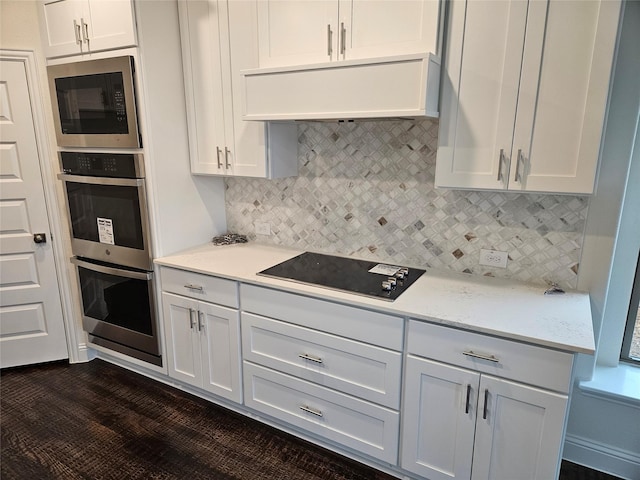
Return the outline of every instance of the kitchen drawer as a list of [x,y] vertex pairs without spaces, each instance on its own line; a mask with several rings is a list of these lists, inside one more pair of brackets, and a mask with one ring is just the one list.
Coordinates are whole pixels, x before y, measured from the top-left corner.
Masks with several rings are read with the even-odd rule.
[[403,318],[381,313],[280,291],[241,283],[240,290],[242,310],[345,337],[394,350],[401,351],[403,343]]
[[245,404],[251,408],[350,448],[371,456],[383,462],[396,463],[398,450],[399,413],[394,411],[281,373],[244,361]]
[[400,353],[329,334],[247,313],[242,313],[242,343],[244,359],[331,388],[395,409],[399,408],[402,355]]
[[238,300],[237,283],[233,281],[183,270],[162,267],[160,273],[162,290],[200,300],[234,308],[238,308],[239,304]]
[[[407,352],[413,354],[477,371],[534,385],[565,393],[569,392],[573,358],[572,354],[512,341],[414,320],[409,321]],[[493,357],[494,361],[483,359],[466,354],[464,352]]]

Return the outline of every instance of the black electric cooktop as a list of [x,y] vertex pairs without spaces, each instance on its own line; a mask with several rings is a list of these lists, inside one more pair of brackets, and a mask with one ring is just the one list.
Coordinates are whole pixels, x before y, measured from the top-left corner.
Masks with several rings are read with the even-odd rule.
[[305,252],[288,260],[259,272],[258,275],[287,280],[323,287],[391,301],[397,298],[426,271],[376,262],[334,256],[309,252]]

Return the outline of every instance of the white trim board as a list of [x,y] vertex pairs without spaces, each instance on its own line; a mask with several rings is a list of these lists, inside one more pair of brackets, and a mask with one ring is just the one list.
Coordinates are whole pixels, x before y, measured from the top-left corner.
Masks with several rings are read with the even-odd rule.
[[581,437],[568,434],[565,438],[563,454],[563,459],[578,464],[626,479],[632,480],[640,478],[640,455],[636,453],[616,448]]

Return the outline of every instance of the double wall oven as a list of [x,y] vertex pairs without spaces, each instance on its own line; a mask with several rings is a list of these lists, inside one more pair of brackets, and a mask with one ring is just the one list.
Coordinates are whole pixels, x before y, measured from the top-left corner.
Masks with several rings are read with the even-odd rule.
[[162,365],[161,351],[155,305],[155,292],[144,164],[136,114],[133,57],[127,56],[48,67],[61,169],[60,179],[64,185],[70,228],[72,252],[80,286],[83,311],[83,325],[91,344],[101,346],[156,365]]

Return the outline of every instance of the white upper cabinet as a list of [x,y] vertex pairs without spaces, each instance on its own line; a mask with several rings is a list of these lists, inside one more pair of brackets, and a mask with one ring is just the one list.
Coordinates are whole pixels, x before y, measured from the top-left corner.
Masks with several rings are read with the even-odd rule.
[[325,1],[305,0],[263,0],[258,2],[259,67],[271,67],[320,63],[341,60],[349,60],[419,53],[436,53],[440,12],[440,0],[329,0]]
[[136,45],[136,39],[134,15],[131,0],[42,0],[40,6],[40,22],[44,51],[47,58],[71,55],[84,54],[92,52],[127,47]]
[[547,0],[500,2],[477,0],[454,0],[451,5],[442,90],[440,130],[435,184],[439,187],[569,193],[592,193],[593,189],[603,128],[620,11],[620,1],[590,1]]
[[236,2],[224,0],[184,0],[179,2],[180,21],[192,174],[245,176],[273,178],[297,175],[297,127],[293,124],[270,125],[260,122],[246,122],[242,120],[243,92],[241,88],[240,70],[256,67],[258,60],[258,50],[256,15],[256,4],[252,2]]

